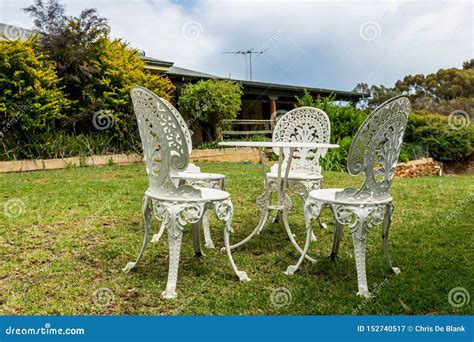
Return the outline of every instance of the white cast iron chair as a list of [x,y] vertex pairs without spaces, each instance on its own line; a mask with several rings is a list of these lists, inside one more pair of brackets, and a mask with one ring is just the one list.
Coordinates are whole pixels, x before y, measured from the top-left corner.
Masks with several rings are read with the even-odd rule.
[[[186,184],[195,186],[225,190],[225,175],[214,173],[203,173],[198,166],[191,163],[183,172],[174,172],[171,177],[179,184]],[[165,99],[161,98],[159,99],[166,104],[178,121],[183,130],[188,147],[189,155],[192,151],[192,138],[188,127],[181,115],[175,107]],[[204,232],[205,246],[208,248],[214,248],[214,244],[211,237],[209,222],[209,212],[206,208],[202,221]],[[165,230],[165,226],[163,224],[158,233],[153,235],[151,242],[156,243],[159,241]]]
[[[312,107],[301,107],[292,110],[284,114],[278,121],[273,132],[272,141],[277,142],[305,142],[330,143],[330,121],[326,113],[319,109]],[[321,174],[321,167],[319,163],[320,157],[326,156],[327,150],[322,148],[315,150],[301,148],[295,149],[292,156],[289,155],[289,149],[284,149],[284,160],[282,166],[282,170],[286,169],[287,162],[290,157],[292,158],[288,180],[288,188],[299,195],[305,201],[310,191],[318,189],[321,189],[323,177]],[[278,165],[277,163],[272,166],[270,173],[267,173],[268,185],[269,190],[276,191],[278,175]],[[274,147],[273,152],[279,156],[279,149]],[[326,226],[320,222],[320,226],[326,228]],[[312,239],[316,239],[313,234]]]
[[167,228],[169,245],[169,271],[166,289],[162,294],[162,298],[175,298],[181,243],[184,229],[187,224],[192,224],[193,241],[196,255],[203,255],[200,244],[200,224],[207,206],[213,206],[217,218],[224,222],[224,240],[226,251],[233,269],[240,280],[250,280],[245,272],[239,271],[231,255],[229,237],[233,212],[233,207],[229,193],[216,189],[196,187],[186,184],[177,185],[171,176],[187,169],[189,162],[189,146],[186,140],[185,130],[167,103],[146,88],[135,87],[130,91],[140,133],[149,181],[149,187],[145,194],[142,207],[145,226],[145,235],[141,250],[135,262],[129,262],[123,270],[127,272],[136,267],[143,254],[150,237],[152,213]]
[[336,223],[331,258],[336,258],[343,226],[347,225],[351,231],[353,240],[358,283],[358,295],[365,297],[370,296],[367,283],[365,263],[366,244],[368,231],[375,225],[382,224],[382,235],[384,251],[390,272],[397,274],[401,271],[393,266],[388,251],[388,237],[393,209],[392,198],[389,191],[393,179],[410,109],[409,99],[405,96],[400,96],[389,100],[373,111],[360,127],[353,141],[349,152],[347,169],[349,173],[354,176],[364,173],[365,181],[360,189],[325,189],[311,191],[305,204],[305,217],[307,228],[307,234],[304,252],[296,264],[288,267],[286,274],[293,274],[300,266],[309,247],[312,233],[311,219],[319,217],[324,206],[329,206],[334,214]]

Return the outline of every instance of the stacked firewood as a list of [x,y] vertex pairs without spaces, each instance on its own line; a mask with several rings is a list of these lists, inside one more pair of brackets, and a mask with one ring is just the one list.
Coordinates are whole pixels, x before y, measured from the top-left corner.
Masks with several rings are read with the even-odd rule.
[[396,176],[401,177],[407,178],[411,178],[423,176],[432,176],[441,175],[443,166],[442,163],[433,161],[432,159],[426,159],[422,160],[411,161],[407,163],[398,163],[396,171]]

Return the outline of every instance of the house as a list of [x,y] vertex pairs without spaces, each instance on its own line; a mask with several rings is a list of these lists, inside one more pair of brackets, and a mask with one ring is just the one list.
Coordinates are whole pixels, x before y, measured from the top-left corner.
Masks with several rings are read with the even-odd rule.
[[[337,101],[350,102],[354,104],[364,97],[368,96],[368,94],[356,92],[300,86],[234,79],[230,79],[241,84],[243,89],[242,104],[242,108],[241,112],[237,118],[238,127],[234,127],[236,130],[224,132],[225,135],[234,135],[267,134],[271,133],[271,127],[276,117],[294,108],[296,104],[296,96],[302,96],[305,89],[314,97],[334,95]],[[164,74],[171,80],[178,90],[183,88],[187,83],[191,83],[206,79],[229,79],[227,78],[175,66],[173,62],[165,61],[146,56],[142,50],[140,53],[142,58],[146,62],[146,67],[149,71]]]
[[[296,96],[301,96],[306,89],[313,97],[334,95],[337,101],[349,101],[354,104],[364,97],[369,95],[364,93],[309,87],[234,79],[230,79],[241,84],[243,89],[242,104],[242,109],[232,130],[223,133],[230,135],[269,134],[277,116],[282,114],[296,106]],[[229,79],[222,77],[176,66],[173,62],[161,60],[147,56],[144,51],[138,51],[146,65],[146,69],[153,73],[158,73],[166,75],[178,89],[182,89],[186,84],[205,79]],[[14,26],[0,23],[0,34],[4,34],[10,39],[25,39],[34,31]],[[196,131],[195,139],[198,143],[201,139],[200,132]]]

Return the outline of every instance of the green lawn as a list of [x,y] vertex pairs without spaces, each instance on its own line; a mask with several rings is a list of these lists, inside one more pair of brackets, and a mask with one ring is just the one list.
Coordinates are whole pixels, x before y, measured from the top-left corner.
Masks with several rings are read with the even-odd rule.
[[[178,299],[165,301],[159,297],[166,285],[168,254],[166,237],[157,245],[150,244],[141,263],[135,271],[127,274],[120,272],[126,263],[134,259],[142,243],[143,227],[140,204],[147,182],[144,165],[131,165],[65,169],[54,171],[0,175],[0,209],[15,213],[15,199],[20,199],[25,206],[22,214],[15,219],[0,211],[0,314],[123,314],[127,315],[196,314],[262,315],[297,314],[474,314],[473,306],[474,298],[465,306],[455,307],[448,302],[448,294],[454,287],[463,287],[474,297],[473,275],[474,177],[450,176],[395,180],[391,191],[396,203],[390,242],[393,263],[403,271],[396,277],[388,274],[381,243],[381,227],[374,227],[368,236],[367,271],[369,287],[376,295],[368,302],[356,296],[357,283],[351,236],[345,227],[337,262],[327,259],[331,247],[333,226],[329,225],[328,230],[314,229],[319,242],[313,242],[309,253],[320,260],[315,265],[305,261],[298,273],[290,277],[283,274],[289,264],[294,264],[298,256],[280,225],[276,223],[269,224],[262,234],[234,252],[234,258],[240,269],[246,271],[252,280],[240,283],[232,270],[227,257],[217,250],[205,250],[206,257],[194,257],[190,230],[186,231],[182,249],[178,283]],[[200,165],[203,170],[222,173],[227,176],[227,189],[231,194],[235,209],[232,241],[236,242],[252,231],[258,220],[254,202],[262,190],[263,181],[260,166],[253,164],[208,163]],[[358,186],[361,179],[342,173],[326,172],[324,187]],[[301,243],[304,236],[304,222],[299,199],[296,204],[290,223]],[[214,218],[211,222],[214,241],[219,248],[223,243],[222,227]],[[292,297],[280,306],[272,304],[272,293]],[[153,230],[158,231],[159,224],[154,220]],[[328,223],[330,219],[327,212],[324,218]]]

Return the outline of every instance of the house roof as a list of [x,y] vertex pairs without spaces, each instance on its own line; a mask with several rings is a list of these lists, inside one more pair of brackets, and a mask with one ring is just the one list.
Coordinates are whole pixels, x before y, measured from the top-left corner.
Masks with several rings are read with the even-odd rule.
[[252,93],[253,89],[259,94],[261,95],[262,89],[266,89],[279,92],[283,95],[291,95],[294,93],[303,93],[305,89],[312,94],[322,94],[326,95],[335,94],[339,97],[350,99],[361,98],[369,95],[367,94],[358,92],[338,90],[332,89],[320,88],[305,86],[289,85],[276,83],[262,82],[242,80],[231,80],[241,83],[245,88],[247,93]]
[[[368,94],[356,92],[311,87],[265,82],[251,81],[238,79],[226,78],[189,69],[173,66],[165,73],[170,77],[176,76],[185,79],[213,79],[228,80],[240,83],[244,88],[244,93],[256,95],[269,94],[293,97],[302,94],[305,89],[310,93],[314,95],[327,95],[334,94],[339,98],[350,100],[358,99],[368,95]],[[181,85],[184,86],[185,82]]]
[[172,75],[189,77],[198,78],[220,78],[220,77],[213,75],[197,71],[179,67],[173,66],[167,71],[167,75]]
[[172,67],[174,63],[172,62],[162,60],[150,57],[144,55],[144,52],[138,53],[140,53],[140,57],[144,60],[147,65],[163,67],[168,68]]

